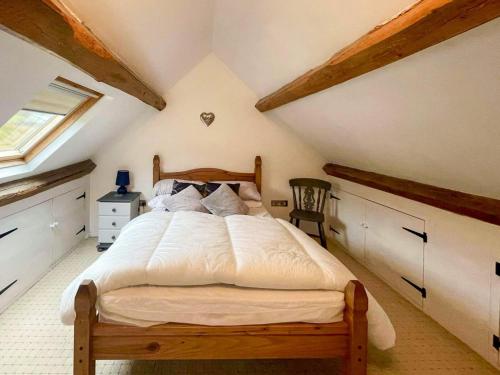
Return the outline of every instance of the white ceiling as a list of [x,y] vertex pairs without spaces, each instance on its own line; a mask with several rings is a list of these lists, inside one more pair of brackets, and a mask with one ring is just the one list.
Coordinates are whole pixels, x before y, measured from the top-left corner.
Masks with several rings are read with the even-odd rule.
[[203,58],[211,52],[214,0],[62,0],[66,5],[118,56],[149,85],[162,95]]
[[[267,113],[271,117],[285,123],[332,162],[360,168],[478,194],[500,198],[500,104],[500,20],[496,20],[403,60]],[[76,15],[140,76],[168,100],[168,90],[212,50],[257,96],[264,96],[330,57],[336,51],[412,4],[416,0],[352,0],[258,0],[63,0]],[[109,111],[105,123],[129,125],[125,115],[112,116]],[[58,159],[76,157],[69,143],[61,148]],[[81,132],[90,141],[99,129],[95,127]],[[91,156],[90,149],[95,150],[103,142],[97,141],[89,150],[78,155],[82,158]]]
[[[500,24],[499,19],[383,68],[266,113],[285,123],[331,162],[500,199]],[[324,61],[339,49],[412,4],[414,0],[371,1],[315,0],[313,6],[306,0],[285,1],[216,0],[213,47],[216,54],[254,91],[261,97],[268,94]]]

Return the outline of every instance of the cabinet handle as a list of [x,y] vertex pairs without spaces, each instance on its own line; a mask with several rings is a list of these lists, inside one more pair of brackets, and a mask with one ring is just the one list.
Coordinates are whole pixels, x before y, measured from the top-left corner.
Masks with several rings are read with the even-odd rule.
[[402,279],[411,286],[420,292],[422,296],[422,298],[426,298],[427,296],[427,292],[425,288],[421,287],[420,287],[416,284],[411,281],[405,277],[401,276]]
[[12,282],[4,288],[1,290],[0,291],[0,295],[1,295],[5,292],[17,282],[19,280],[15,280]]
[[340,235],[340,232],[337,230],[331,225],[330,224],[329,229],[339,235]]
[[1,234],[0,235],[0,239],[7,236],[8,235],[16,231],[17,230],[19,229],[17,228],[13,228],[15,229],[12,229],[8,231]]
[[84,193],[76,198],[76,200],[83,199],[81,198],[85,199],[86,198],[86,194],[84,191]]
[[111,238],[112,240],[116,240],[116,236],[114,234]]
[[86,228],[85,225],[81,228],[83,229],[81,229],[74,235],[79,235],[80,233],[85,232]]
[[428,237],[426,232],[421,233],[419,232],[406,227],[402,227],[402,229],[421,238],[422,238],[423,242],[426,243],[427,243],[428,239]]
[[116,222],[112,222],[112,226],[116,226]]
[[112,212],[115,213],[116,213],[116,208],[112,208]]

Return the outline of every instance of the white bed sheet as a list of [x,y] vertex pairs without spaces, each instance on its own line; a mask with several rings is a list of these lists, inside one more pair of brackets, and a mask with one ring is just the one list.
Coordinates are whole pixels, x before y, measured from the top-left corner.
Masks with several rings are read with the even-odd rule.
[[271,218],[272,216],[263,205],[259,207],[249,207],[249,210],[248,215],[252,216],[263,217],[267,217]]
[[98,298],[98,308],[101,321],[126,324],[144,327],[169,322],[208,325],[242,325],[293,322],[328,323],[341,321],[343,317],[344,304],[344,293],[336,291],[314,290],[276,290],[245,288],[226,285],[211,285],[209,286],[181,287],[167,287],[145,286],[124,288],[108,292]]
[[[99,297],[111,291],[144,285],[171,287],[198,286],[220,284],[235,285],[246,288],[285,290],[325,290],[343,292],[349,281],[355,279],[354,275],[339,261],[298,228],[284,220],[244,215],[235,215],[223,217],[196,212],[182,211],[174,213],[162,212],[152,212],[139,216],[125,226],[113,246],[80,275],[71,282],[64,292],[61,301],[61,318],[64,324],[73,324],[75,318],[74,305],[75,295],[82,280],[89,279],[94,281]],[[368,294],[369,306],[367,314],[369,339],[378,348],[382,350],[392,347],[395,341],[395,332],[387,315],[373,297]]]

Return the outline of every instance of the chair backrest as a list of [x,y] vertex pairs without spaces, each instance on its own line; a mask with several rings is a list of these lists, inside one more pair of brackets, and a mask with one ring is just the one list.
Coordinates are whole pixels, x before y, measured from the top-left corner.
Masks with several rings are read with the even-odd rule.
[[322,180],[309,178],[296,178],[289,181],[291,187],[293,192],[294,208],[300,210],[313,211],[322,213],[324,209],[327,194],[331,188],[331,183]]

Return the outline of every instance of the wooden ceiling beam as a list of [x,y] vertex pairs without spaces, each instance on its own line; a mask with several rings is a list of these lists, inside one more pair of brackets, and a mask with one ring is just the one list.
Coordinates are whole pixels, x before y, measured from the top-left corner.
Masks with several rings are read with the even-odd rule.
[[404,58],[410,55],[448,39],[496,18],[500,15],[500,0],[421,0],[405,11],[389,21],[377,27],[353,43],[338,52],[325,63],[307,72],[298,78],[271,94],[259,100],[255,107],[262,112],[270,110],[341,83]]
[[98,81],[110,85],[135,97],[161,111],[166,105],[165,100],[143,82],[122,62],[79,20],[61,3],[57,0],[1,0],[0,5],[0,28],[31,43],[39,46],[63,59],[93,77]]
[[457,214],[466,216],[500,226],[500,200],[466,193],[408,180],[353,168],[336,164],[328,163],[322,169],[329,175],[386,192],[452,212]]

